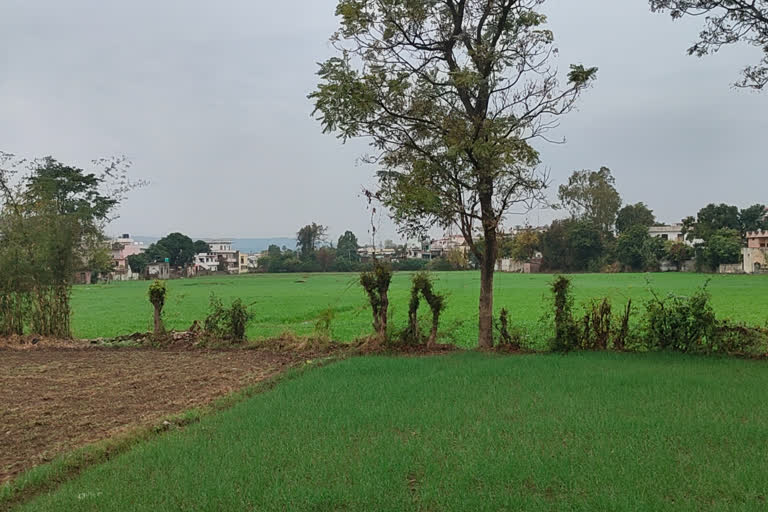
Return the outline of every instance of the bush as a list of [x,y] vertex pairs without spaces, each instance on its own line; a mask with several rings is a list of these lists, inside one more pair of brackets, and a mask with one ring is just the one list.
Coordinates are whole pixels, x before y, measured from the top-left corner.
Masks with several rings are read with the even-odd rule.
[[212,293],[210,300],[209,313],[204,322],[204,332],[206,336],[233,342],[241,342],[246,340],[245,336],[248,325],[253,319],[253,315],[248,308],[239,298],[234,300],[229,307],[225,307],[221,301]]
[[653,298],[646,303],[646,308],[643,319],[643,338],[650,348],[670,349],[682,352],[696,352],[701,351],[708,352],[715,342],[717,323],[716,318],[710,302],[710,294],[703,288],[689,297],[671,295],[663,299],[652,291]]
[[[445,297],[439,293],[435,293],[433,289],[433,282],[429,274],[425,272],[419,272],[412,277],[412,281],[411,298],[409,304],[409,323],[401,338],[404,342],[409,343],[421,344],[425,342],[429,346],[433,345],[436,340],[440,316],[445,306]],[[418,311],[421,295],[426,300],[430,308],[432,315],[432,322],[429,336],[425,339],[421,332],[418,319]]]
[[556,276],[551,285],[553,296],[555,332],[555,337],[553,343],[553,350],[563,352],[579,348],[579,337],[578,328],[574,320],[572,311],[573,307],[573,298],[571,294],[571,283],[570,279],[564,276]]
[[166,282],[160,280],[156,280],[150,285],[148,294],[150,303],[153,305],[154,311],[154,335],[161,335],[165,330],[162,320],[162,314],[167,294]]
[[392,276],[392,269],[387,265],[378,261],[374,261],[372,270],[360,273],[360,283],[367,295],[372,308],[373,318],[373,327],[378,343],[386,342],[387,336],[387,327],[389,300],[388,292]]
[[497,329],[499,332],[499,342],[501,346],[516,349],[520,349],[522,344],[522,334],[519,329],[511,328],[510,331],[509,320],[509,313],[506,308],[502,308],[499,317],[497,325]]

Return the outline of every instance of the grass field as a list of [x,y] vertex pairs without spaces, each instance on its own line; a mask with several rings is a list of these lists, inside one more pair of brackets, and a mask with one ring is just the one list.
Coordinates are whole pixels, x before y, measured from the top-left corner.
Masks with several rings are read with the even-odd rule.
[[[312,333],[316,319],[329,307],[335,312],[331,333],[336,340],[351,341],[370,332],[371,316],[356,274],[264,274],[227,277],[213,277],[170,281],[166,312],[167,326],[184,331],[195,319],[202,320],[205,316],[211,292],[228,301],[237,297],[254,304],[255,321],[248,331],[249,338],[257,339],[276,336],[286,331],[302,334]],[[768,323],[768,276],[740,276],[688,274],[589,274],[573,276],[577,302],[607,296],[616,301],[617,310],[630,296],[638,307],[649,296],[646,278],[662,293],[688,294],[708,280],[717,316],[759,325]],[[150,329],[152,313],[147,298],[148,282],[128,282],[105,285],[75,287],[72,301],[74,334],[85,338],[110,337]],[[550,275],[499,274],[495,281],[495,308],[507,307],[511,311],[513,323],[525,328],[530,346],[540,345],[548,336],[546,328],[540,321],[548,304]],[[447,272],[435,274],[438,289],[449,296],[442,326],[450,341],[462,346],[474,346],[476,338],[479,272]],[[392,283],[391,298],[394,325],[402,327],[406,324],[409,287],[409,273],[397,273]]]
[[764,401],[768,370],[765,362],[652,354],[591,353],[508,357],[471,353],[429,358],[358,357],[307,373],[184,430],[173,431],[83,473],[80,477],[26,505],[28,511],[219,510],[766,510],[768,493],[765,469],[768,458],[768,402]]

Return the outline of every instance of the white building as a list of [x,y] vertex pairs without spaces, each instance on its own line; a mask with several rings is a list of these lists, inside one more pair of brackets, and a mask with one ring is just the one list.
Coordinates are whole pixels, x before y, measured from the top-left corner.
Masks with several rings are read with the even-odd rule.
[[649,227],[649,233],[651,237],[660,238],[664,240],[668,240],[674,242],[682,242],[689,246],[693,246],[704,242],[700,239],[694,239],[693,241],[687,240],[683,233],[683,226],[680,222],[675,224],[653,226]]
[[195,256],[195,267],[211,271],[217,271],[222,264],[228,273],[242,273],[241,267],[245,267],[244,257],[241,266],[241,257],[240,253],[232,248],[232,241],[225,239],[206,240],[210,248],[209,253],[200,253]]

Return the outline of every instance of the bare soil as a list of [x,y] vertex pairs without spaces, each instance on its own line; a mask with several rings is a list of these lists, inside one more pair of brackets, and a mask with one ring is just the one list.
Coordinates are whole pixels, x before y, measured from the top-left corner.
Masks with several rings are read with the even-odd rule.
[[306,359],[306,355],[254,350],[233,349],[209,351],[184,348],[150,349],[89,347],[87,343],[39,340],[22,343],[0,340],[0,483],[6,482],[28,468],[49,461],[58,454],[109,437],[127,429],[157,423],[163,418],[210,402],[216,398],[272,376],[301,360]]

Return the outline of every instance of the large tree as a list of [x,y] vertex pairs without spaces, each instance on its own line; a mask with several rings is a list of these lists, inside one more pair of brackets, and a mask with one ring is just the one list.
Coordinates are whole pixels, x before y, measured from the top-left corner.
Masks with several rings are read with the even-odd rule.
[[358,239],[354,233],[349,230],[339,237],[337,244],[337,258],[347,261],[354,262],[359,261],[358,249],[359,249]]
[[[557,117],[571,110],[579,94],[596,76],[597,69],[571,65],[567,87],[561,88],[550,58],[554,53],[552,32],[545,28],[546,17],[536,11],[544,0],[433,0],[427,1],[339,0],[336,12],[342,25],[331,39],[339,54],[320,65],[318,89],[310,95],[325,131],[338,133],[341,138],[369,137],[374,154],[368,160],[380,165],[378,196],[408,236],[432,226],[458,226],[482,272],[479,306],[479,346],[486,347],[493,345],[493,277],[498,248],[497,233],[505,214],[515,205],[527,207],[540,197],[547,180],[536,169],[540,155],[529,143],[555,125]],[[477,244],[477,228],[484,241],[484,250]]]
[[764,204],[757,204],[741,210],[739,216],[742,234],[744,236],[747,232],[763,230],[768,230],[768,210]]
[[717,230],[726,229],[741,231],[740,211],[738,207],[722,203],[720,204],[710,204],[705,207],[700,209],[694,223],[692,218],[686,218],[683,222],[686,231],[690,233],[688,238],[696,238],[708,242],[711,237]]
[[642,202],[635,203],[624,206],[618,212],[616,220],[616,231],[620,234],[625,232],[634,226],[643,226],[648,227],[653,226],[656,220],[652,211]]
[[621,198],[614,185],[615,181],[609,168],[601,167],[600,171],[592,171],[588,170],[576,171],[569,177],[568,183],[559,187],[558,197],[563,206],[570,211],[574,218],[584,219],[593,223],[603,231],[608,232],[612,230],[616,221],[617,213],[621,205]]
[[768,0],[649,0],[653,11],[668,11],[675,20],[684,16],[704,17],[705,23],[698,40],[688,50],[689,55],[702,56],[719,51],[723,46],[743,42],[756,47],[762,54],[761,60],[756,64],[748,66],[743,70],[743,78],[735,85],[761,90],[768,84]]
[[[132,186],[126,175],[127,162],[122,159],[101,160],[93,162],[102,171],[90,173],[79,168],[61,163],[50,157],[28,162],[0,152],[0,334],[21,333],[26,327],[35,334],[63,337],[70,337],[70,318],[69,299],[75,272],[91,270],[91,265],[96,264],[104,271],[104,227],[127,190]],[[26,168],[27,175],[19,179],[18,172]]]
[[302,227],[297,234],[297,249],[299,252],[302,260],[308,260],[314,255],[316,250],[326,241],[327,227],[313,222],[312,224]]
[[190,237],[178,232],[174,232],[161,239],[155,244],[159,250],[158,255],[164,252],[169,260],[169,264],[174,267],[181,267],[192,263],[196,254],[195,249],[195,244]]

